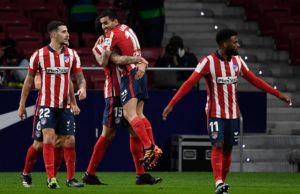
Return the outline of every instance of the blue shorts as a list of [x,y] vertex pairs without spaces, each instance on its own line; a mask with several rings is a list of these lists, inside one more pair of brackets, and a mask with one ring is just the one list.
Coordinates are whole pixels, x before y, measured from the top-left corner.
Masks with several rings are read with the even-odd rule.
[[40,129],[42,130],[46,128],[50,128],[55,129],[55,133],[59,135],[75,135],[76,126],[74,116],[70,108],[58,109],[60,108],[53,108],[42,106],[38,109],[38,115],[39,121],[36,128],[39,129],[39,123],[40,125]]
[[109,98],[105,98],[105,107],[103,115],[103,119],[102,124],[107,127],[116,129],[117,128],[127,128],[129,127],[129,123],[127,121],[123,116],[123,108],[121,102],[120,97],[107,97]]
[[240,123],[239,119],[231,119],[213,118],[209,118],[208,121],[208,125],[207,127],[210,138],[212,144],[217,143],[223,143],[226,145],[237,145],[240,132]]
[[122,76],[121,81],[121,101],[122,105],[126,104],[131,98],[136,98],[140,101],[141,100],[145,100],[149,98],[147,86],[147,76],[145,72],[144,76],[141,79],[137,80],[134,77],[137,71],[136,67],[135,69],[134,69],[126,74],[127,75]]

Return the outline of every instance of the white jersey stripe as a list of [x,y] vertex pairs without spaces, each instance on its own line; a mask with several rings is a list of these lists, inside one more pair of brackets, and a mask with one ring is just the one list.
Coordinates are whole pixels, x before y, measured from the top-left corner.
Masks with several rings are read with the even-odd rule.
[[32,70],[33,68],[33,63],[35,60],[36,56],[38,53],[38,51],[37,51],[31,56],[29,65]]
[[195,69],[196,72],[199,73],[201,72],[204,67],[204,66],[207,62],[207,58],[205,58],[200,64],[199,62]]
[[[223,96],[224,94],[223,98],[224,96],[225,114],[227,120],[229,117],[229,107],[228,92],[228,86],[227,84],[223,84]],[[227,77],[226,75],[226,71],[224,61],[220,61],[221,67],[221,72],[223,77]]]
[[[59,108],[63,108],[64,104],[63,106],[63,100],[65,84],[65,75],[63,74],[61,74],[60,77],[61,78],[60,83],[59,99]],[[60,54],[59,56],[60,64],[61,67],[65,67],[64,58],[64,54]]]
[[45,91],[46,85],[45,87],[46,80],[45,82],[46,78],[45,66],[44,61],[44,51],[43,53],[44,49],[42,48],[40,49],[39,50],[39,62],[41,69],[44,72],[40,72],[40,73],[42,76],[42,91],[41,104],[39,105],[44,106],[45,104],[46,95],[45,97]]
[[[55,74],[51,74],[50,77],[50,107],[54,107],[55,103],[54,105],[55,91]],[[55,63],[54,54],[51,52],[49,52],[50,63],[50,67],[52,68],[55,67]]]
[[215,90],[211,92],[214,92],[215,103],[216,105],[216,117],[219,118],[221,117],[220,106],[218,95],[217,85],[216,80],[216,74],[214,61],[212,56],[210,55],[209,54],[208,59],[210,62],[210,70],[212,78],[213,84],[213,90]]
[[[236,105],[237,105],[236,102],[236,84],[232,84],[232,112],[233,110],[232,118],[237,118]],[[234,76],[236,76],[235,73],[233,65],[233,61],[231,60],[229,63],[230,70],[232,78]]]

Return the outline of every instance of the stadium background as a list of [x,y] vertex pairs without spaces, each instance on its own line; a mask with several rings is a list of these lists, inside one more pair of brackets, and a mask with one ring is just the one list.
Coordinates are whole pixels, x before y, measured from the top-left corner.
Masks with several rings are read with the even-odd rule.
[[[236,28],[240,35],[242,46],[241,54],[248,63],[255,73],[261,76],[271,84],[291,95],[295,106],[291,109],[284,109],[280,103],[248,86],[243,82],[239,86],[242,91],[239,95],[241,110],[244,116],[244,127],[248,135],[265,134],[270,138],[275,138],[271,135],[297,137],[300,127],[299,108],[299,62],[300,41],[299,34],[299,0],[267,0],[263,1],[251,0],[233,0],[229,1],[221,0],[191,0],[187,1],[173,0],[165,0],[166,16],[165,32],[163,46],[174,33],[183,37],[185,44],[200,58],[215,49],[214,36],[217,29],[228,27]],[[28,57],[37,48],[41,47],[46,41],[45,25],[51,19],[58,18],[66,22],[68,21],[67,8],[63,6],[60,0],[51,1],[43,0],[0,0],[0,6],[1,28],[0,39],[4,40],[8,35],[16,40],[18,51]],[[165,105],[174,93],[173,89],[159,89],[155,82],[155,78],[150,70],[149,75],[149,87],[152,91],[150,100],[146,105],[146,112],[153,123],[158,144],[162,145],[166,153],[162,159],[162,163],[158,166],[156,170],[169,170],[170,158],[170,139],[173,134],[205,134],[205,120],[204,107],[206,95],[196,89],[185,98],[176,108],[169,121],[162,122],[161,113]],[[103,102],[102,91],[94,91],[103,87],[103,72],[99,71],[84,71],[90,88],[87,101],[80,103],[83,112],[77,119],[78,126],[77,147],[78,160],[77,164],[78,170],[84,170],[95,140],[95,128],[99,126],[103,109]],[[0,171],[19,171],[22,167],[26,149],[31,142],[30,136],[32,120],[28,118],[25,122],[21,122],[0,130],[0,140],[1,152],[7,157],[1,158]],[[113,170],[120,171],[133,169],[128,147],[128,135],[125,129],[120,129],[114,142],[110,147],[100,168],[102,170]],[[94,33],[84,33],[84,44],[80,48],[79,37],[73,32],[70,37],[73,45],[78,51],[84,66],[95,66],[95,62],[91,54],[91,47],[98,36]],[[1,110],[0,115],[17,109],[20,94],[20,90],[6,89],[0,90]],[[163,48],[144,48],[143,54],[150,62],[151,66],[155,66],[155,61],[161,52]],[[127,10],[112,1],[101,1],[96,5],[99,10],[107,6],[115,6],[125,22]],[[298,137],[291,146],[288,139],[282,142],[289,145],[281,154],[296,148],[300,143]],[[32,93],[28,105],[33,105],[36,93]],[[42,163],[38,162],[36,170],[43,170]],[[120,153],[129,160],[119,161]],[[258,157],[257,161],[261,162],[255,150],[251,158]],[[260,168],[255,168],[255,161],[254,166],[251,170],[264,171]],[[263,147],[277,147],[278,145],[263,145]],[[263,162],[269,163],[272,158]],[[200,82],[200,89],[204,89],[202,86]],[[198,42],[197,46],[192,42]],[[270,157],[267,153],[265,157]]]

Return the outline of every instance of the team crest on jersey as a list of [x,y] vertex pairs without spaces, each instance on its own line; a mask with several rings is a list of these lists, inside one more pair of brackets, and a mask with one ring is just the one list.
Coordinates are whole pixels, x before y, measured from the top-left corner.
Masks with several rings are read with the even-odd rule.
[[213,132],[211,133],[212,139],[217,139],[218,137],[218,132]]
[[105,38],[104,43],[104,45],[108,47],[112,45],[111,44],[112,40],[109,38]]
[[122,119],[118,117],[116,118],[115,119],[115,123],[118,124],[119,124],[121,120]]
[[47,123],[47,119],[46,118],[42,118],[40,119],[41,125],[45,125]]
[[233,69],[234,67],[235,72],[237,72],[239,68],[238,69],[238,64],[233,64]]
[[64,56],[64,61],[65,63],[69,63],[70,59],[69,60],[69,56]]

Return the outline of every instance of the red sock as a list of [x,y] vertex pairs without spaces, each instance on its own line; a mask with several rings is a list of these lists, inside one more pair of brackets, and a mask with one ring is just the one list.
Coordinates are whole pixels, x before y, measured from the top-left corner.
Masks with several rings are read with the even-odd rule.
[[100,136],[96,143],[94,147],[93,153],[87,169],[87,173],[94,176],[96,172],[96,168],[97,168],[103,157],[105,152],[107,149],[109,145],[110,141],[105,138],[106,137]]
[[231,164],[232,160],[232,156],[231,152],[229,153],[224,153],[223,151],[223,160],[222,175],[222,180],[225,181],[227,175],[230,169]]
[[46,171],[48,178],[49,179],[53,178],[54,176],[55,178],[54,161],[54,148],[53,144],[43,144],[43,157],[45,165]]
[[134,131],[141,141],[144,147],[144,148],[148,148],[152,145],[145,128],[144,122],[143,121],[140,117],[136,116],[130,123],[130,124],[132,127]]
[[216,181],[222,180],[222,151],[223,153],[222,148],[218,148],[214,147],[212,148],[211,157],[211,162],[213,170],[215,182]]
[[63,148],[61,147],[57,148],[55,148],[54,151],[54,162],[55,174],[55,178],[56,176],[58,171],[61,165],[61,164],[63,157]]
[[137,137],[130,137],[130,149],[135,166],[137,176],[145,173],[143,165],[140,165],[140,159],[144,158],[143,157],[143,146],[139,138]]
[[64,158],[66,163],[67,173],[67,180],[72,180],[70,179],[74,178],[75,170],[76,154],[75,147],[69,147],[71,148],[65,147],[64,150]]
[[149,121],[146,117],[142,118],[141,118],[144,123],[146,131],[148,135],[148,136],[150,139],[152,143],[152,144],[156,144],[155,143],[153,135],[151,123]]
[[38,151],[34,149],[33,145],[31,145],[28,149],[26,157],[25,162],[23,173],[23,174],[27,174],[31,172],[32,172],[32,171],[37,159]]

